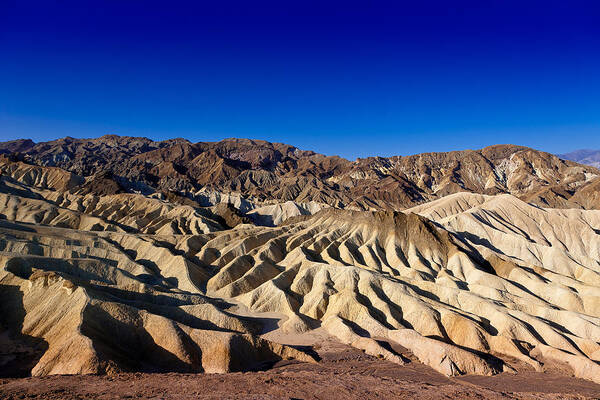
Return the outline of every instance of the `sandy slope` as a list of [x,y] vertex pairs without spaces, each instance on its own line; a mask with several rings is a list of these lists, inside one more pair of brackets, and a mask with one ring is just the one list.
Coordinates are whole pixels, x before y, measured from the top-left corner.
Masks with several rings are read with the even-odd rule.
[[[403,365],[409,354],[447,377],[467,374],[488,375],[528,368],[542,371],[549,362],[560,362],[577,377],[600,382],[600,211],[542,209],[507,195],[490,196],[460,193],[402,212],[372,212],[326,209],[311,215],[298,215],[273,228],[243,224],[225,230],[207,209],[173,205],[167,201],[131,194],[103,196],[67,194],[42,177],[28,182],[12,177],[3,177],[0,187],[0,278],[1,368],[23,374],[93,373],[138,370],[221,372],[257,368],[287,357],[312,362],[312,350],[277,343],[297,344],[298,335],[316,331],[375,356]],[[288,204],[261,210],[275,219],[300,208]]]

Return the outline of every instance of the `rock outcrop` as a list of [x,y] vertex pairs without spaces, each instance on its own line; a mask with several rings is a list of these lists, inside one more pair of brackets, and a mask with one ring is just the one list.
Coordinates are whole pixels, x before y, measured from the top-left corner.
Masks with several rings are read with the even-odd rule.
[[[96,190],[96,194],[115,194],[121,188],[147,194],[155,192],[176,192],[191,198],[199,191],[223,193],[222,197],[233,194],[260,202],[268,201],[324,204],[335,207],[365,210],[386,209],[400,210],[463,191],[484,194],[507,193],[544,207],[563,208],[598,208],[598,202],[589,198],[597,193],[600,171],[596,168],[567,161],[551,154],[520,146],[499,145],[473,150],[420,154],[404,157],[373,157],[352,161],[301,150],[286,144],[244,139],[228,139],[218,142],[191,143],[183,138],[157,142],[148,139],[108,135],[95,139],[66,138],[40,143],[21,141],[0,143],[0,151],[34,165],[58,167],[85,178],[87,193]],[[115,180],[115,184],[109,184],[107,179]]]
[[[202,171],[215,166],[213,184],[221,190],[234,181],[241,184],[235,193],[202,187],[186,198],[172,192],[126,193],[108,182],[120,173],[100,175],[87,150],[74,139],[66,142],[63,154],[26,143],[18,146],[42,152],[39,159],[54,163],[85,162],[81,170],[36,165],[5,156],[0,166],[0,369],[19,375],[35,375],[137,371],[189,371],[222,372],[262,368],[284,358],[315,362],[309,350],[293,346],[280,338],[323,332],[341,342],[397,364],[406,363],[402,350],[447,376],[470,374],[490,375],[527,366],[541,371],[548,362],[562,362],[574,375],[600,383],[600,211],[595,210],[597,171],[529,149],[503,146],[474,151],[355,162],[346,168],[326,157],[280,145],[232,141],[200,147],[180,140],[164,143],[113,137],[96,142],[98,156],[122,157],[124,145],[130,158],[155,151],[161,162],[201,158]],[[413,187],[422,199],[442,197],[398,212],[381,206],[412,197],[378,197],[381,192],[364,190],[365,197],[350,197],[364,182],[383,185],[392,192],[399,188],[388,176],[402,173],[404,188]],[[314,201],[311,187],[321,187],[317,202],[279,202],[269,187],[294,191],[293,186],[281,186],[289,176],[276,171],[288,162],[305,193],[293,198]],[[317,179],[306,171],[326,165],[334,171]],[[173,168],[184,182],[190,175],[178,166]],[[222,164],[208,162],[215,154],[223,158]],[[361,210],[366,203],[378,210]],[[539,206],[554,202],[559,208]],[[450,176],[444,165],[453,165]]]

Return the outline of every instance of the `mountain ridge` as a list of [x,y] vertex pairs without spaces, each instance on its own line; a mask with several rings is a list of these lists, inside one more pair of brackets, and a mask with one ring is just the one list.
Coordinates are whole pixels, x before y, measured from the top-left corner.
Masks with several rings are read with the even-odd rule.
[[572,161],[593,166],[600,169],[600,150],[584,149],[580,149],[567,153],[557,155],[560,157]]
[[[193,145],[182,139],[157,144],[145,139],[110,137],[92,143],[70,139],[0,156],[0,306],[0,364],[21,375],[94,374],[133,372],[225,372],[261,369],[288,359],[311,363],[319,361],[322,339],[362,350],[366,355],[402,366],[412,361],[448,377],[469,374],[488,376],[515,371],[551,372],[555,365],[570,375],[600,383],[600,210],[591,210],[599,200],[597,170],[527,148],[506,145],[451,153],[431,153],[403,158],[377,158],[350,164],[282,144],[242,140]],[[205,179],[197,192],[161,191],[161,181]],[[403,210],[381,207],[382,195],[388,204],[411,195],[401,187],[414,189],[424,202]],[[278,201],[276,186],[293,194],[296,187],[305,192],[295,199],[340,200],[331,207],[322,202]],[[157,173],[147,184],[152,193],[133,193],[125,179]],[[343,203],[358,191],[369,210]],[[563,209],[535,205],[551,196]],[[230,184],[247,194],[244,198]]]
[[585,188],[599,186],[592,181],[600,177],[600,170],[562,159],[552,154],[517,145],[492,145],[482,149],[424,153],[407,156],[357,158],[354,162],[337,156],[328,156],[282,143],[272,143],[261,140],[228,138],[217,142],[191,142],[182,138],[154,141],[148,138],[106,135],[96,139],[77,139],[69,137],[46,142],[35,143],[28,139],[0,143],[0,153],[34,165],[59,167],[89,180],[100,174],[116,181],[118,187],[149,193],[157,191],[174,192],[190,197],[201,189],[237,194],[265,201],[319,202],[334,207],[361,209],[404,209],[461,191],[487,194],[508,193],[541,206],[567,208],[599,208],[600,204],[580,199],[576,194]]

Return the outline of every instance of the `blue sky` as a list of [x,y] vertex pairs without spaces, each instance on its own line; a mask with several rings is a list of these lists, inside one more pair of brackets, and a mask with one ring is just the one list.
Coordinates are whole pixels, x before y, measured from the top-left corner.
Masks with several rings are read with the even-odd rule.
[[589,1],[324,2],[309,1],[271,2],[86,1],[70,2],[2,0],[0,19],[0,134],[2,139],[29,138],[38,141],[67,136],[94,137],[109,133],[163,139],[182,136],[192,141],[213,141],[228,137],[246,137],[287,143],[327,154],[351,158],[378,155],[385,156],[477,148],[496,143],[515,143],[553,152],[564,152],[580,148],[600,148],[600,7]]

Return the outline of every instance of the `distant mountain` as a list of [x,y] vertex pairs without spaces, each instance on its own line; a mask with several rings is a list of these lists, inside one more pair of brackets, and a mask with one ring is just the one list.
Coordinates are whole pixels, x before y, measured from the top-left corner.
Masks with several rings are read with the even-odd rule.
[[[119,374],[135,372],[220,373],[261,370],[271,366],[309,369],[284,372],[335,375],[331,371],[373,371],[381,360],[401,365],[418,361],[426,379],[436,372],[447,376],[552,371],[600,383],[600,211],[574,208],[600,208],[600,170],[526,147],[498,145],[482,149],[352,161],[301,150],[289,145],[242,139],[229,139],[212,143],[191,143],[181,138],[159,142],[143,138],[108,136],[96,139],[65,138],[50,142],[13,141],[0,146],[0,377],[87,374]],[[264,385],[266,375],[243,375]],[[300,362],[323,364],[301,367]]]
[[574,161],[579,163],[593,166],[600,169],[600,150],[581,149],[569,153],[557,155],[561,158],[568,160]]
[[77,139],[68,137],[48,142],[36,143],[26,140],[0,143],[0,153],[7,153],[9,158],[40,166],[58,167],[84,178],[89,189],[101,188],[104,195],[122,190],[149,193],[160,191],[191,197],[200,190],[236,194],[261,201],[293,201],[301,203],[315,202],[341,208],[361,210],[390,209],[401,210],[459,192],[469,192],[493,195],[503,193],[511,194],[525,201],[545,207],[564,208],[600,208],[596,201],[596,188],[600,187],[600,171],[596,168],[563,160],[551,154],[516,145],[494,145],[482,149],[388,157],[370,157],[353,161],[302,150],[287,144],[245,139],[227,139],[217,142],[192,143],[184,139],[173,139],[157,142],[149,139],[109,135],[94,139]]

